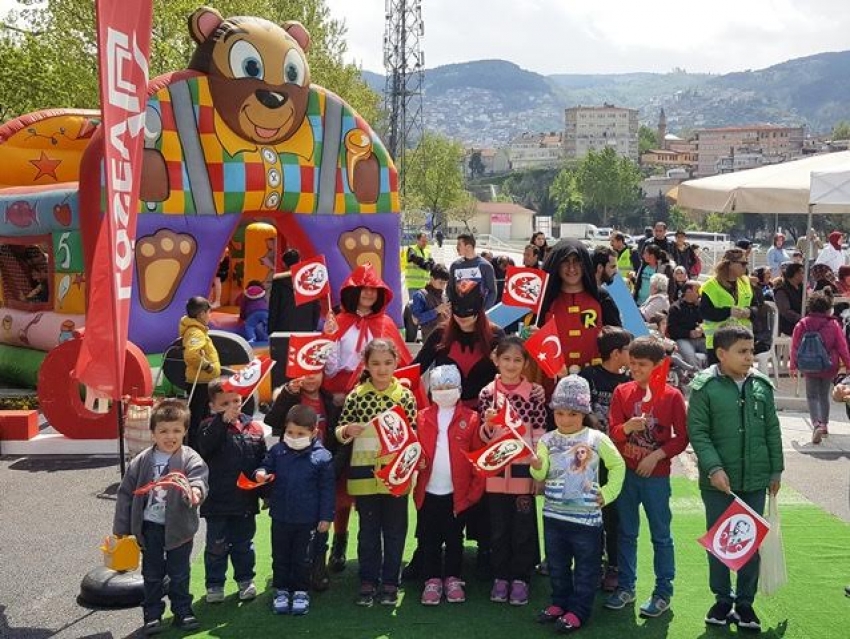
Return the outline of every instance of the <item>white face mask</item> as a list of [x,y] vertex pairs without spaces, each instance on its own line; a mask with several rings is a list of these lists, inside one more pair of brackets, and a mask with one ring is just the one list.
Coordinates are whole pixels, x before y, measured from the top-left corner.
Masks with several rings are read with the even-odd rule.
[[309,437],[304,437],[296,438],[288,435],[284,435],[283,440],[285,444],[294,450],[301,450],[306,449],[310,444],[313,438]]
[[446,408],[455,406],[458,402],[460,398],[460,389],[456,388],[449,388],[451,389],[432,390],[431,392],[433,400],[438,406]]

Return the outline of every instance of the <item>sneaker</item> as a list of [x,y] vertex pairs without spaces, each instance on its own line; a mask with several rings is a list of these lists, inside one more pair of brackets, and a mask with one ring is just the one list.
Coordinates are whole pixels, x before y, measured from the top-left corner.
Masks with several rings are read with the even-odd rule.
[[306,615],[309,611],[310,601],[308,593],[305,591],[294,591],[291,602],[291,615]]
[[242,601],[247,601],[255,599],[257,595],[257,591],[255,583],[252,581],[240,582],[238,585],[239,589],[238,598]]
[[164,632],[166,628],[161,619],[157,618],[145,622],[143,627],[142,632],[144,636],[152,636]]
[[384,606],[396,606],[398,602],[398,588],[395,586],[383,585],[379,603]]
[[845,596],[846,596],[850,597],[850,585],[846,585],[844,590],[845,592]]
[[466,597],[464,589],[465,583],[460,579],[456,577],[447,577],[444,583],[447,603],[462,603],[466,601]]
[[604,603],[604,607],[611,610],[618,610],[622,609],[627,605],[633,603],[635,600],[635,592],[619,588],[607,598]]
[[556,630],[560,633],[569,633],[580,629],[582,624],[580,619],[572,612],[568,612],[556,620]]
[[653,595],[639,607],[639,615],[643,618],[655,618],[660,616],[669,610],[670,606],[670,602],[666,599],[660,596]]
[[431,578],[426,581],[420,600],[422,605],[433,606],[437,605],[441,602],[443,591],[443,582],[438,578]]
[[721,601],[717,601],[710,609],[706,615],[704,620],[706,624],[718,626],[726,626],[729,622],[732,615],[733,605],[731,602]]
[[823,436],[823,430],[822,426],[818,424],[814,429],[812,433],[812,440],[811,438],[812,444],[816,445],[821,443]]
[[273,610],[275,614],[289,614],[290,610],[290,594],[288,590],[284,590],[278,589],[275,594],[273,601]]
[[190,613],[190,614],[183,616],[175,615],[173,623],[173,626],[179,629],[186,631],[195,630],[200,628],[200,624],[194,615]]
[[207,603],[214,604],[223,602],[225,599],[224,588],[219,586],[208,587],[206,591],[205,599]]
[[507,602],[509,598],[509,583],[507,580],[497,579],[494,580],[490,595],[490,599],[492,602],[503,603]]
[[548,560],[544,558],[540,563],[535,566],[535,571],[539,574],[543,576],[549,576],[549,569]]
[[605,572],[602,581],[602,590],[606,592],[613,592],[617,590],[619,580],[617,567],[608,567]]
[[748,630],[757,632],[761,632],[761,625],[759,619],[751,605],[739,604],[735,606],[735,611],[731,620],[738,626],[739,630]]
[[355,604],[362,607],[372,607],[375,602],[376,590],[374,586],[370,584],[362,584]]
[[538,613],[537,618],[538,623],[552,623],[565,614],[564,610],[558,606],[551,605]]
[[509,600],[510,605],[517,606],[527,605],[529,597],[529,588],[526,582],[519,580],[513,580],[511,584]]

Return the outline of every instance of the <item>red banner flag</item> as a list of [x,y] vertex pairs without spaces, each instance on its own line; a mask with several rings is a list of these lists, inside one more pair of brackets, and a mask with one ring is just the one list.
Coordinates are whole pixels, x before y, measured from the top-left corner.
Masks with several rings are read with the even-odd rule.
[[502,303],[508,306],[526,307],[536,314],[539,313],[548,280],[548,274],[540,269],[523,267],[507,266],[504,290],[502,298]]
[[376,478],[382,481],[392,495],[399,496],[406,493],[411,483],[414,472],[418,465],[422,450],[419,441],[413,441],[405,447],[390,463],[374,473]]
[[313,258],[298,263],[292,266],[291,271],[295,302],[297,306],[316,300],[319,300],[330,294],[330,283],[324,255],[319,255]]
[[645,414],[651,411],[655,401],[659,398],[663,396],[671,364],[671,358],[666,357],[656,366],[655,366],[650,374],[647,387],[641,406],[641,411]]
[[511,463],[532,453],[522,438],[510,430],[501,436],[493,440],[479,450],[464,453],[478,472],[486,476],[496,475]]
[[290,333],[286,375],[291,379],[297,378],[323,371],[330,349],[334,347],[334,342],[323,335],[323,333]]
[[148,0],[96,0],[100,96],[103,121],[106,210],[101,222],[88,283],[89,293],[85,333],[75,368],[75,378],[92,390],[117,400],[121,398],[131,298],[135,236],[141,175],[152,15],[152,2]]
[[394,373],[394,377],[403,385],[412,391],[417,404],[417,408],[422,409],[428,406],[429,404],[424,386],[421,382],[421,367],[419,363],[397,369]]
[[771,526],[768,522],[742,500],[735,496],[733,502],[708,531],[697,541],[719,560],[732,570],[738,571],[755,555]]
[[564,368],[565,364],[562,347],[555,320],[553,317],[541,328],[534,333],[525,343],[525,347],[528,352],[535,360],[544,373],[553,378]]
[[380,443],[379,457],[398,452],[411,441],[415,441],[416,437],[409,424],[404,409],[397,405],[391,409],[382,413],[374,418],[369,422],[375,429]]
[[222,389],[226,392],[235,392],[244,398],[250,396],[270,371],[275,362],[268,357],[255,358],[245,367],[241,369],[235,374],[227,378],[222,385]]

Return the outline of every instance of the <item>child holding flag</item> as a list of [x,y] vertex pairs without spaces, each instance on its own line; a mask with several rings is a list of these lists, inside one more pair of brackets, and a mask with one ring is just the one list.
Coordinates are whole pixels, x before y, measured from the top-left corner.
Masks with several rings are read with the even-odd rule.
[[399,405],[403,410],[408,424],[414,424],[416,419],[416,404],[413,394],[393,376],[398,365],[399,355],[394,343],[388,339],[375,339],[368,343],[363,351],[364,370],[359,384],[346,398],[335,434],[341,443],[352,445],[347,485],[348,493],[354,497],[360,521],[357,550],[359,565],[360,588],[357,605],[371,607],[377,597],[382,605],[395,606],[397,602],[401,564],[407,530],[408,512],[407,488],[402,495],[395,496],[376,473],[394,461],[389,455],[381,455],[381,440],[372,419]]
[[[598,429],[592,413],[590,390],[587,381],[576,375],[568,375],[557,384],[551,400],[556,429],[543,435],[538,443],[536,457],[531,462],[531,475],[535,480],[545,481],[543,514],[545,547],[548,558],[552,590],[552,604],[539,614],[538,619],[541,623],[555,622],[560,632],[574,632],[589,620],[600,575],[602,508],[616,499],[621,487],[625,470],[623,459],[607,435]],[[598,482],[601,459],[608,470],[608,482],[600,486]]]
[[[693,381],[687,419],[690,438],[699,464],[699,480],[702,499],[705,506],[707,528],[711,528],[733,501],[733,493],[759,514],[764,512],[766,490],[775,495],[780,488],[781,474],[784,469],[780,426],[774,402],[773,387],[768,378],[753,368],[754,334],[747,328],[736,324],[719,328],[714,336],[714,347],[719,362],[699,374]],[[729,568],[712,555],[708,555],[710,588],[716,600],[704,619],[707,624],[723,626],[733,622],[741,629],[759,631],[762,625],[753,608],[758,582],[760,558],[755,552],[751,559],[739,569],[733,596]]]
[[629,348],[629,367],[633,380],[617,387],[613,394],[609,416],[610,435],[626,462],[627,469],[622,491],[617,502],[619,520],[618,551],[618,588],[606,599],[605,608],[618,611],[634,601],[637,572],[637,542],[640,524],[639,508],[642,504],[650,529],[654,555],[655,584],[651,597],[640,606],[640,615],[645,618],[661,616],[670,608],[675,572],[674,544],[671,534],[670,483],[670,460],[687,448],[686,411],[684,399],[680,391],[666,384],[668,365],[661,365],[665,358],[664,346],[649,336],[633,340]]
[[[486,497],[490,518],[491,542],[491,558],[494,580],[490,596],[490,601],[520,606],[528,603],[530,577],[539,557],[539,548],[535,502],[535,487],[529,471],[529,460],[525,458],[511,463],[495,476],[486,479]],[[516,429],[531,452],[545,431],[547,415],[544,390],[540,385],[526,380],[522,373],[529,359],[522,341],[517,337],[508,337],[498,342],[493,355],[499,373],[495,380],[482,389],[479,396],[480,438],[486,443],[496,439],[506,432],[493,421],[507,402],[508,411],[519,417]]]

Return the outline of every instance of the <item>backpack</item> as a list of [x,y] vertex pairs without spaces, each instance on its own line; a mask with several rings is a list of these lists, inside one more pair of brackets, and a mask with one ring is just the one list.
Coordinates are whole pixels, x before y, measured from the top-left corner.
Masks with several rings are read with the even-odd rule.
[[832,360],[821,336],[818,331],[806,331],[803,335],[796,354],[797,368],[801,373],[822,373],[832,369]]

